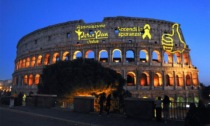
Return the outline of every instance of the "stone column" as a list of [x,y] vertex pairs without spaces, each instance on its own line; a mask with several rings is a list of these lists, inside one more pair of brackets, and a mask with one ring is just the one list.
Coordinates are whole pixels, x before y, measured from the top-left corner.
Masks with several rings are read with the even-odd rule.
[[199,85],[199,80],[198,73],[196,73],[197,75],[196,74],[197,80],[197,85]]
[[151,70],[150,72],[150,89],[153,90],[154,88],[154,74]]
[[[123,71],[123,75],[122,75],[126,81],[127,79],[127,75],[125,69]],[[127,90],[127,80],[125,86],[126,88]]]
[[186,81],[185,72],[183,72],[183,79],[184,89],[186,90],[187,89],[186,86]]
[[172,56],[172,67],[174,67],[174,55],[176,54],[171,54]]
[[126,62],[126,52],[125,48],[121,48],[122,58],[121,57],[122,62],[121,60],[122,64]]
[[183,68],[184,64],[184,57],[182,52],[181,54],[181,65]]
[[[141,89],[142,87],[140,81],[140,80],[142,76],[142,70],[140,68],[138,71],[139,84],[139,88],[137,89]],[[146,76],[146,80],[147,82],[147,78]]]
[[85,56],[86,54],[84,53],[86,53],[84,49],[83,49],[81,53],[82,53],[82,57],[80,58],[87,58]]
[[166,83],[165,80],[166,80],[165,71],[163,69],[162,74],[162,81],[163,85],[162,83],[162,89],[165,90]]
[[112,51],[109,47],[108,54],[109,57],[108,58],[109,62],[108,60],[109,64],[113,62],[112,59],[113,59],[112,55]]
[[140,70],[136,69],[136,89],[140,88],[139,87],[139,71]]
[[53,52],[51,52],[50,55],[50,60],[49,64],[52,64],[53,62]]
[[138,56],[139,58],[138,48],[136,48],[135,53],[135,59],[134,59],[136,63],[137,65],[139,61],[138,58],[139,60]]
[[176,76],[175,71],[173,71],[173,75],[174,83],[174,89],[175,91],[177,87]]
[[70,60],[73,60],[74,53],[71,46],[69,53],[70,54],[70,58],[69,56]]
[[94,60],[98,61],[99,63],[99,56],[98,49],[95,49],[94,54]]
[[161,66],[163,66],[164,62],[164,50],[161,49],[161,59],[162,63],[161,61]]
[[191,86],[193,86],[194,88],[193,77],[191,72],[190,75],[190,82]]
[[149,48],[149,67],[152,63],[152,56],[153,58],[152,54],[152,50],[153,49]]
[[20,75],[19,77],[18,75],[18,86],[22,85],[21,80],[22,80]]

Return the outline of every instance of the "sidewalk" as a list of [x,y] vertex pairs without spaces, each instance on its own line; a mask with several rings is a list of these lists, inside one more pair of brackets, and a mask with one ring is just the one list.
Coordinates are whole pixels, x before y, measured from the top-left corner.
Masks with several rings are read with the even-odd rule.
[[[87,113],[83,113],[73,112],[72,110],[59,108],[49,108],[51,109],[45,108],[27,107],[21,106],[17,106],[13,108],[10,110],[21,112],[29,113],[34,115],[35,116],[39,116],[45,118],[49,118],[67,122],[68,123],[69,122],[73,123],[78,126],[184,126],[184,122],[182,121],[169,120],[167,123],[158,123],[154,120],[143,120],[132,118],[124,118],[126,117],[124,115],[116,114],[109,113],[111,114],[108,117],[105,113],[101,116],[97,115],[99,114],[95,112]],[[11,109],[7,106],[4,106],[0,105],[0,107],[6,109]]]

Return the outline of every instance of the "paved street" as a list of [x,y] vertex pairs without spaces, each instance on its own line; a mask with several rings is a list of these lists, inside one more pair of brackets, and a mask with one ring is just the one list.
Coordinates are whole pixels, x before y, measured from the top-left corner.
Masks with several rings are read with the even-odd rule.
[[58,108],[46,109],[44,108],[26,107],[21,106],[11,109],[6,106],[0,106],[0,125],[3,126],[76,126],[74,125],[81,126],[110,126],[114,126],[118,125],[123,126],[135,126],[139,125],[144,126],[183,126],[185,122],[181,121],[173,121],[171,120],[166,123],[157,123],[156,121],[152,120],[142,120],[130,118],[126,118],[122,115],[114,114],[109,115],[111,116],[101,115],[103,116],[98,116],[98,114],[94,112],[92,113],[81,113],[70,111],[72,110]]
[[[13,109],[10,109],[0,108],[0,126],[74,126],[78,124],[79,123],[67,120],[60,118],[52,117],[39,114],[29,112],[21,111]],[[82,126],[81,122],[80,125],[81,126]]]

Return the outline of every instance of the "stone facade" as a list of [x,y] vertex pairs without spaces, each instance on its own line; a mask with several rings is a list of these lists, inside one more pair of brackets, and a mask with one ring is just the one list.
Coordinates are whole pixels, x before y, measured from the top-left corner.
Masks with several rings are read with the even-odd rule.
[[112,68],[122,75],[127,80],[127,84],[123,88],[132,92],[133,96],[141,98],[144,97],[148,97],[152,98],[166,94],[168,94],[173,100],[182,99],[185,101],[193,101],[198,95],[199,84],[198,75],[198,70],[192,63],[189,46],[186,43],[179,24],[167,21],[152,19],[125,17],[106,17],[102,22],[90,23],[86,23],[82,20],[72,21],[49,26],[32,32],[20,39],[17,45],[17,55],[15,61],[15,70],[13,74],[13,78],[14,86],[13,90],[18,92],[22,91],[26,93],[32,92],[37,93],[37,86],[40,82],[40,76],[45,65],[53,64],[60,60],[72,60],[79,57],[88,58],[99,61],[106,67]]

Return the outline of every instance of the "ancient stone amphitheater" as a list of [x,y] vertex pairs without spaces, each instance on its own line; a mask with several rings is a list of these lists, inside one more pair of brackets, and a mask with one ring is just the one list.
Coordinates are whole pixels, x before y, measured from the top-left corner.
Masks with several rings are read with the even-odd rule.
[[189,46],[187,45],[179,24],[172,22],[160,20],[144,18],[122,17],[106,17],[102,22],[86,23],[82,20],[71,21],[50,26],[36,30],[26,35],[20,39],[17,45],[17,55],[15,61],[15,70],[13,74],[13,91],[19,92],[21,91],[27,94],[30,92],[37,93],[37,85],[40,83],[41,79],[42,70],[45,65],[53,64],[61,60],[73,60],[80,57],[96,60],[106,67],[112,68],[122,75],[127,81],[126,85],[123,87],[127,90],[131,91],[134,97],[153,97],[162,96],[166,93],[172,100],[179,101],[195,101],[198,97],[199,82],[198,75],[198,70],[192,63]]

